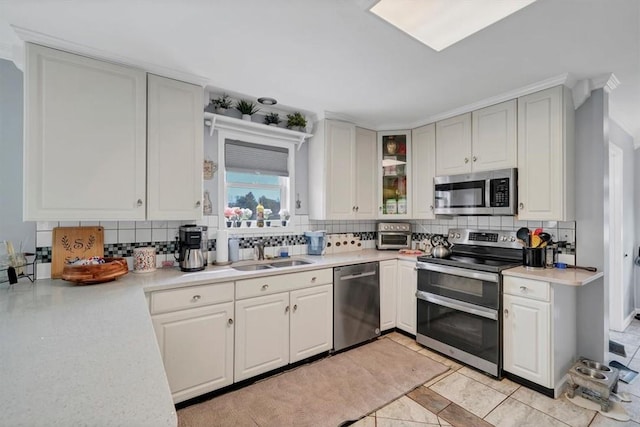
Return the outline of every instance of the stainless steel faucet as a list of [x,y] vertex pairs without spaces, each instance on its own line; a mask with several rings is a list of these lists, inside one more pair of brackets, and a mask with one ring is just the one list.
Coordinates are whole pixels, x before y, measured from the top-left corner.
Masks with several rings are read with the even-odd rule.
[[264,260],[264,241],[261,240],[261,241],[256,242],[255,247],[257,252],[258,260]]

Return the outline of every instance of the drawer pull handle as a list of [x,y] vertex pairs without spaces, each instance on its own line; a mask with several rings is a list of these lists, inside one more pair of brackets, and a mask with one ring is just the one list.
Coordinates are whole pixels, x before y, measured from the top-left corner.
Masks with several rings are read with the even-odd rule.
[[312,277],[311,281],[314,282],[318,279],[316,277]]
[[287,306],[285,308],[285,314],[287,314],[289,312],[290,308],[291,307]]
[[266,284],[262,285],[262,288],[261,288],[263,291],[268,289],[269,285],[268,287],[268,284]]
[[201,295],[194,295],[192,298],[192,300],[197,302],[198,301],[201,299]]
[[228,319],[228,323],[229,325],[233,325],[234,322],[233,319],[229,318],[231,319]]
[[296,303],[293,307],[293,311],[296,312],[297,310],[297,305]]
[[143,203],[142,199],[138,199],[136,204],[137,204],[138,207],[140,207],[144,204]]
[[504,317],[507,318],[509,314],[509,313],[508,309],[505,309],[504,312]]
[[526,293],[527,291],[527,287],[525,286],[520,286],[520,290],[522,293]]

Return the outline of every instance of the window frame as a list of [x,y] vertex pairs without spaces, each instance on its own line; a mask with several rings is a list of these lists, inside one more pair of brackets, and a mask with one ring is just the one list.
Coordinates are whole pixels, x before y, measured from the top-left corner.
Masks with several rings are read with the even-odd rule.
[[262,145],[279,147],[288,149],[288,158],[287,165],[289,173],[289,184],[288,191],[282,191],[281,200],[281,206],[287,206],[290,216],[286,226],[282,226],[279,220],[270,227],[263,227],[259,228],[254,224],[250,227],[231,228],[234,234],[247,234],[251,233],[274,234],[291,231],[294,227],[295,217],[295,207],[292,202],[295,198],[295,161],[297,146],[296,142],[283,139],[279,136],[257,132],[252,125],[250,130],[244,131],[240,129],[229,129],[220,127],[215,130],[217,133],[219,174],[218,179],[218,225],[219,229],[227,229],[226,222],[223,212],[228,203],[227,196],[226,168],[225,163],[225,148],[226,140],[237,140]]

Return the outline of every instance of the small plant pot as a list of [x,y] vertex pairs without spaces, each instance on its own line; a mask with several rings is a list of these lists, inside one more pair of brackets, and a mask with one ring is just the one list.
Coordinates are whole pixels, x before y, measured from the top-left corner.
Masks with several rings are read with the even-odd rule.
[[242,120],[248,121],[252,121],[252,116],[249,114],[242,114]]
[[234,227],[238,228],[241,227],[242,223],[241,221],[235,221],[234,223]]
[[249,227],[253,226],[252,225],[252,221],[248,220],[246,222],[246,226]]
[[233,223],[232,221],[226,221],[226,224],[227,228],[231,228]]
[[266,227],[270,227],[271,225],[271,221],[269,220],[265,220],[265,225]]
[[223,115],[226,114],[227,110],[226,108],[217,107],[215,110],[215,113]]
[[283,227],[286,227],[287,223],[287,220],[282,220],[281,223]]

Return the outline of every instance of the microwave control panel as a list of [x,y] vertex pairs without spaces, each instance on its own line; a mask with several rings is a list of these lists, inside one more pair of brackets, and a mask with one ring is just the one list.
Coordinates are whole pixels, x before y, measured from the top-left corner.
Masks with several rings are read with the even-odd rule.
[[497,179],[490,179],[490,207],[509,207],[510,195],[509,178],[501,178]]

